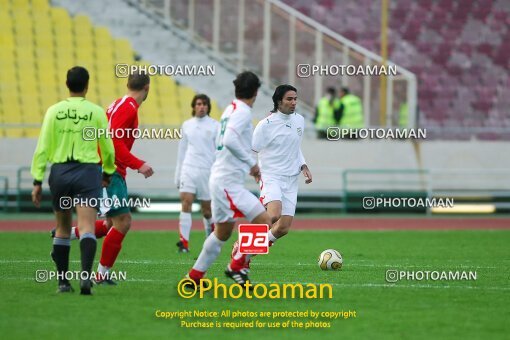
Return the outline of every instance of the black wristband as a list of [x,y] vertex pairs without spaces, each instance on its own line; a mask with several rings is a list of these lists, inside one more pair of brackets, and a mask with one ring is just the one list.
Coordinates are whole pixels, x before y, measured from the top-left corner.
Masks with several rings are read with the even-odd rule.
[[42,181],[34,180],[33,183],[34,186],[38,185],[42,185]]

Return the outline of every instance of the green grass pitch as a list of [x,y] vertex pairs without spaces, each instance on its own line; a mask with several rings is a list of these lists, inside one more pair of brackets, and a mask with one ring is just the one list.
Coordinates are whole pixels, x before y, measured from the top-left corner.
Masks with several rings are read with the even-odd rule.
[[[251,274],[253,282],[274,282],[329,283],[333,285],[333,299],[312,300],[288,299],[284,300],[215,299],[208,293],[205,298],[184,299],[177,295],[176,285],[192,264],[202,245],[204,233],[196,231],[192,234],[190,254],[177,254],[175,245],[177,232],[131,232],[126,239],[115,269],[127,272],[127,280],[114,287],[94,287],[94,296],[88,297],[78,295],[78,282],[72,283],[77,292],[70,294],[56,294],[56,282],[36,283],[33,276],[36,270],[54,268],[49,256],[51,245],[48,233],[0,233],[0,282],[1,308],[0,327],[3,339],[24,338],[161,338],[184,339],[255,339],[259,338],[320,339],[358,338],[387,339],[507,338],[510,331],[508,320],[510,316],[510,231],[294,231],[273,246],[270,255],[257,256],[253,261]],[[162,319],[155,316],[156,311],[182,311],[186,310],[219,311],[227,309],[234,311],[356,311],[356,318],[329,320],[331,328],[313,329],[182,329],[179,319]],[[477,272],[477,281],[403,281],[393,284],[385,282],[385,273],[387,269],[408,270],[464,270]],[[322,272],[315,263],[320,251],[333,247],[343,253],[344,265],[340,272]],[[209,278],[218,277],[222,283],[231,284],[223,275],[233,241],[229,241],[208,274]],[[79,245],[74,240],[71,255],[71,270],[79,270]],[[254,319],[248,318],[229,321],[249,321]],[[95,262],[99,257],[100,240]],[[284,321],[289,318],[283,318],[269,321]],[[191,318],[204,321],[209,319]]]

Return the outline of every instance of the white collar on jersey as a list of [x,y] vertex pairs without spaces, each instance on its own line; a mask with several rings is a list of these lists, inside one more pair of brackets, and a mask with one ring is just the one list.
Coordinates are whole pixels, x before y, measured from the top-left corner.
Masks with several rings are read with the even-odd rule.
[[247,109],[251,110],[252,108],[247,104],[241,100],[236,98],[231,102],[234,103],[236,106],[236,108],[240,108],[238,107],[243,106]]
[[274,114],[278,117],[279,117],[284,120],[290,120],[292,115],[296,112],[289,114],[285,114],[283,113],[278,110]]

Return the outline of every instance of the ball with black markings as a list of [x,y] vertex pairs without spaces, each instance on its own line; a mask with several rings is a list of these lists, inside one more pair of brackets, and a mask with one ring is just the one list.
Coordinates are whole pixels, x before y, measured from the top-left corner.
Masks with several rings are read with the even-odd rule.
[[343,262],[343,260],[341,254],[337,250],[331,249],[327,249],[322,252],[319,257],[318,262],[319,267],[323,270],[340,270],[342,266]]

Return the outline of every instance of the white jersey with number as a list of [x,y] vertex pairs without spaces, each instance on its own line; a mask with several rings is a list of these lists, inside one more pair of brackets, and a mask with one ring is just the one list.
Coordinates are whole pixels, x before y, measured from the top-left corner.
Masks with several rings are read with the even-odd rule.
[[217,137],[216,146],[216,158],[211,171],[211,178],[220,179],[231,182],[243,183],[252,166],[256,164],[255,158],[251,148],[252,144],[253,124],[252,126],[252,109],[245,103],[236,99],[226,108],[221,117],[220,125],[221,123],[220,131]]
[[252,148],[258,155],[262,175],[294,176],[299,174],[301,170],[301,166],[306,163],[301,150],[301,143],[304,131],[304,117],[298,113],[286,114],[277,111],[259,122],[256,127],[253,135]]
[[215,159],[216,143],[216,137],[219,131],[219,122],[208,116],[200,118],[194,117],[184,122],[182,126],[182,138],[179,143],[176,173],[176,183],[178,183],[182,173],[182,168],[191,169],[205,169],[209,171]]

